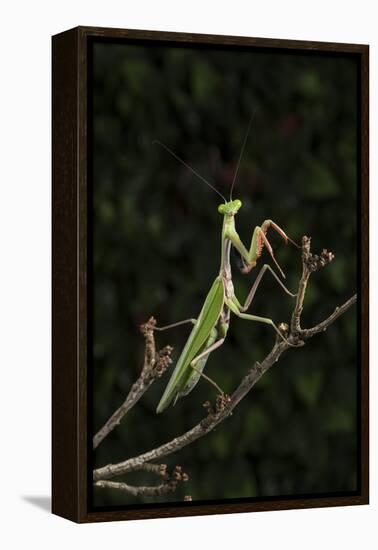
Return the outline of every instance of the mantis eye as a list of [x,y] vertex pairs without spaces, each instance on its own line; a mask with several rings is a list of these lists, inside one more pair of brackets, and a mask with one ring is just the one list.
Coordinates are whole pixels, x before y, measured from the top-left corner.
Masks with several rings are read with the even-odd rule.
[[242,206],[242,202],[238,199],[237,198],[234,202],[235,207],[238,209]]
[[224,214],[225,212],[225,206],[226,205],[223,204],[219,205],[218,210],[219,213]]

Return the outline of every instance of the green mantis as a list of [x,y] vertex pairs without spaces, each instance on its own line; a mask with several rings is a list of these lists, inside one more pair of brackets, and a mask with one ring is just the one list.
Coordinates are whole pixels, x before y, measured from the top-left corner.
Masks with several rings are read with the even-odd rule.
[[[246,313],[252,302],[258,287],[265,273],[269,271],[285,292],[292,297],[296,297],[286,287],[272,268],[267,263],[262,267],[243,305],[235,295],[233,284],[230,259],[231,246],[235,248],[241,256],[243,264],[242,272],[246,273],[255,267],[264,247],[266,248],[273,260],[281,276],[285,279],[285,275],[275,259],[273,251],[266,235],[270,227],[283,238],[286,243],[291,242],[297,246],[276,223],[269,219],[265,220],[261,225],[254,228],[249,248],[244,245],[237,232],[235,224],[235,217],[242,205],[240,199],[232,200],[232,192],[243,151],[249,131],[249,125],[241,151],[231,187],[230,198],[228,202],[221,194],[224,203],[218,207],[218,211],[223,217],[223,222],[221,236],[221,256],[219,272],[208,293],[197,319],[188,319],[163,327],[156,327],[156,330],[164,330],[187,323],[192,323],[193,327],[155,412],[160,413],[172,403],[191,392],[197,383],[201,376],[205,378],[215,386],[219,392],[223,393],[216,383],[206,376],[203,371],[210,354],[224,344],[229,327],[231,313],[243,319],[267,324],[273,328],[282,340],[287,341],[285,337],[276,325],[271,319]],[[167,147],[163,143],[157,142],[215,191],[220,194],[215,188]]]

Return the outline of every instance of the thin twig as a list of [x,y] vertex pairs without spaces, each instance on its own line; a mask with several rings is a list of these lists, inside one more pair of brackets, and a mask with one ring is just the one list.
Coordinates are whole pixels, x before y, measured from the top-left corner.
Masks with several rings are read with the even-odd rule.
[[313,336],[318,333],[324,332],[336,319],[345,313],[347,309],[351,307],[357,300],[357,294],[355,294],[346,302],[341,306],[336,308],[334,312],[326,319],[317,325],[309,329],[303,329],[301,332],[301,336],[305,339],[309,338]]
[[154,473],[155,473],[163,478],[163,482],[161,484],[152,486],[136,486],[127,484],[123,482],[113,482],[105,480],[99,480],[94,483],[94,486],[102,489],[110,488],[126,492],[134,496],[156,496],[175,491],[178,483],[183,482],[187,482],[189,478],[187,474],[183,472],[181,466],[176,466],[170,474],[167,471],[166,465],[160,465],[146,464],[143,466],[150,466],[150,468],[142,468]]
[[104,480],[99,480],[94,483],[94,486],[99,488],[106,489],[114,489],[120,491],[125,492],[134,496],[155,496],[165,494],[173,490],[170,488],[169,484],[163,483],[159,485],[155,486],[135,486],[127,484],[123,482],[116,482]]
[[164,483],[154,486],[135,486],[127,484],[123,482],[115,482],[104,480],[100,480],[94,483],[95,487],[106,489],[107,488],[119,490],[130,494],[134,496],[156,496],[172,492],[177,488],[174,486],[170,483]]
[[325,249],[324,248],[320,255],[313,255],[311,252],[311,240],[308,236],[303,236],[302,241],[302,275],[299,283],[295,306],[293,312],[291,322],[291,334],[303,337],[303,332],[301,328],[301,317],[304,305],[304,301],[308,282],[311,274],[325,266],[334,259],[333,253]]
[[140,327],[145,339],[145,351],[143,368],[139,377],[132,387],[124,402],[112,415],[103,426],[95,435],[93,439],[93,449],[95,449],[116,426],[119,425],[122,419],[127,413],[139,400],[157,378],[161,377],[171,362],[171,355],[173,348],[170,346],[166,346],[157,353],[154,338],[154,329],[156,322],[154,318],[150,318],[148,322]]
[[161,458],[176,452],[207,434],[230,415],[233,410],[257,382],[279,359],[283,352],[294,347],[303,345],[304,341],[323,331],[356,302],[356,296],[352,297],[326,319],[317,325],[309,329],[302,329],[300,322],[307,285],[311,273],[323,267],[333,260],[333,253],[323,250],[320,256],[312,255],[310,249],[310,239],[303,236],[302,245],[302,276],[299,283],[297,299],[292,316],[291,327],[291,333],[287,336],[288,342],[282,341],[276,341],[272,349],[262,362],[255,362],[234,392],[231,397],[219,395],[217,399],[215,409],[208,403],[204,404],[208,412],[207,416],[191,429],[183,434],[160,446],[136,457],[131,458],[116,464],[109,464],[101,468],[94,470],[93,476],[95,481],[107,479],[142,468],[144,464]]

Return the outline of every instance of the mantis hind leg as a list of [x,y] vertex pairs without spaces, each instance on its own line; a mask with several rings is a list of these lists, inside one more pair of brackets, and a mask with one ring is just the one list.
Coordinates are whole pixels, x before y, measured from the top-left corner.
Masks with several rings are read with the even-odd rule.
[[194,387],[198,382],[201,377],[206,380],[215,387],[220,394],[224,394],[223,390],[219,386],[216,382],[206,375],[203,371],[209,356],[213,351],[221,346],[225,340],[226,332],[225,328],[221,325],[222,331],[222,337],[217,340],[218,332],[217,328],[213,328],[203,350],[200,354],[193,358],[189,365],[192,370],[192,374],[189,379],[184,388],[180,393],[179,396],[187,395]]
[[261,269],[252,286],[247,297],[243,306],[242,306],[237,302],[238,308],[239,306],[240,311],[244,312],[248,309],[252,302],[258,287],[263,277],[267,270],[270,271],[273,276],[284,291],[287,294],[291,297],[296,297],[296,294],[291,293],[279,278],[271,267],[266,263]]
[[243,313],[240,309],[240,305],[236,298],[234,299],[227,299],[226,303],[232,312],[239,317],[246,320],[254,321],[270,325],[276,332],[285,343],[292,347],[296,347],[296,345],[289,342],[282,333],[273,321],[272,319],[254,315]]
[[202,359],[206,357],[216,349],[222,345],[225,339],[225,337],[222,338],[218,340],[208,347],[201,353],[192,360],[190,364],[194,368],[198,362]]
[[220,394],[224,394],[224,392],[217,383],[205,374],[195,366],[191,363],[190,366],[194,371],[198,373],[199,377],[202,377],[215,387]]

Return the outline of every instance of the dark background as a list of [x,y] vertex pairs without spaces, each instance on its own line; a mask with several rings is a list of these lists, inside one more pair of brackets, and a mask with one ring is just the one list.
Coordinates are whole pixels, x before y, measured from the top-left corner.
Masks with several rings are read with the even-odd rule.
[[[357,92],[357,61],[352,56],[211,48],[149,46],[103,43],[93,45],[93,285],[94,289],[93,350],[93,430],[97,431],[124,399],[142,366],[143,340],[138,327],[153,314],[161,325],[196,316],[219,269],[222,216],[217,211],[220,198],[152,141],[159,138],[227,195],[249,118],[256,112],[233,196],[244,201],[235,222],[241,237],[248,246],[254,226],[270,217],[298,242],[303,234],[311,236],[314,251],[326,247],[335,253],[334,263],[313,276],[307,292],[303,320],[305,326],[316,324],[356,291]],[[182,500],[187,493],[195,500],[349,492],[357,489],[357,371],[356,312],[355,308],[301,349],[288,351],[217,430],[163,461],[172,466],[179,463],[191,478],[172,495],[143,499],[112,491],[95,490],[93,503],[98,506]],[[204,416],[203,401],[215,399],[215,390],[202,380],[191,393],[159,416],[154,411],[169,378],[169,372],[150,389],[94,453],[95,466],[114,463],[150,450],[189,429]],[[210,357],[205,372],[230,394],[254,361],[263,359],[276,337],[271,328],[232,317],[226,343]],[[277,322],[288,321],[293,304],[270,275],[265,276],[250,310]],[[272,232],[269,236],[290,288],[296,289],[301,270],[300,253]],[[191,327],[181,327],[156,336],[159,347],[172,344],[177,358]],[[243,301],[258,271],[242,276],[234,266],[235,293]],[[139,474],[128,474],[128,483],[156,483],[156,478]],[[259,265],[271,260],[265,251]]]

